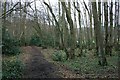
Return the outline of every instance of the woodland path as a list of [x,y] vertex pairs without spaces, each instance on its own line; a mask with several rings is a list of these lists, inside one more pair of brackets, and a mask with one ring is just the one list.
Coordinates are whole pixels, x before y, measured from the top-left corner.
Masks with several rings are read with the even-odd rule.
[[29,47],[24,47],[23,49],[25,53],[26,54],[22,54],[25,56],[22,57],[22,61],[23,61],[25,65],[25,69],[23,74],[23,78],[60,78],[65,77],[63,78],[67,77],[65,78],[70,77],[68,78],[72,77],[72,78],[76,77],[76,74],[69,70],[65,68],[61,68],[61,67],[50,62],[45,59],[43,55],[40,51],[41,50],[36,49],[38,48],[34,46],[30,47],[32,46],[27,46]]

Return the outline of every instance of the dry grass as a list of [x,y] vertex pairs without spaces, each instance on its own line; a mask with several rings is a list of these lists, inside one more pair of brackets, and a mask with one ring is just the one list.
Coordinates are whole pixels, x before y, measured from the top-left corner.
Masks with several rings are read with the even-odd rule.
[[45,59],[46,59],[50,62],[54,62],[52,59],[52,52],[53,54],[55,50],[56,52],[56,50],[52,48],[44,49],[40,48],[42,47],[37,47],[39,51],[42,51],[40,52],[44,55]]

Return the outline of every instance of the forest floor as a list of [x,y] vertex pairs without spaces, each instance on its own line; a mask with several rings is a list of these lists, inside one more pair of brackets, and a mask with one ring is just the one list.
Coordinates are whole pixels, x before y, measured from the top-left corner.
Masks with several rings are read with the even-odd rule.
[[[113,66],[111,66],[117,64],[116,60],[117,62],[116,56],[112,58],[108,57],[109,62],[110,60],[110,65],[106,67],[104,67],[104,69],[97,65],[97,61],[93,59],[97,59],[95,58],[82,58],[82,57],[78,59],[74,60],[67,61],[65,62],[61,62],[53,61],[51,57],[51,54],[56,50],[54,49],[42,49],[41,47],[31,46],[26,46],[28,47],[23,47],[22,49],[24,53],[20,56],[22,61],[25,65],[23,76],[23,78],[92,78],[90,77],[97,78],[101,78],[99,77],[105,78],[106,76],[106,78],[110,77],[115,78],[117,77],[118,78],[117,68]],[[79,68],[81,68],[84,70],[79,70]],[[96,64],[93,64],[94,63]]]
[[66,67],[64,66],[62,67],[53,63],[48,61],[49,60],[44,57],[44,56],[37,47],[33,46],[34,47],[27,46],[29,47],[24,47],[23,50],[24,52],[21,57],[22,60],[25,65],[25,69],[23,74],[23,78],[64,78],[62,77],[67,78],[75,78],[79,76],[80,78],[80,75],[77,75],[72,71]]

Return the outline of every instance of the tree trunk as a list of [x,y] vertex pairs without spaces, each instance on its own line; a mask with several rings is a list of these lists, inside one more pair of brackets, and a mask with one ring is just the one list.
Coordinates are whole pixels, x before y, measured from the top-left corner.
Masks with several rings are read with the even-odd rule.
[[96,42],[98,45],[98,52],[99,56],[98,54],[99,59],[98,63],[99,61],[99,65],[103,66],[107,65],[107,61],[105,55],[104,56],[103,42],[103,37],[101,33],[101,24],[100,24],[98,15],[97,10],[96,2],[92,2],[92,9],[94,22],[94,26],[96,34],[95,35],[97,39],[97,42]]
[[3,40],[5,36],[4,36],[6,33],[6,6],[7,2],[5,1],[3,8],[3,12],[4,14],[2,18],[2,38]]
[[[90,25],[90,41],[93,42],[93,36],[92,23],[92,11],[90,2],[89,2],[90,14],[89,13]],[[93,48],[93,43],[91,46],[90,44],[90,48]]]
[[69,54],[67,49],[68,47],[68,33],[69,35],[67,23],[65,17],[65,10],[63,6],[62,7],[62,12],[61,23],[62,25],[61,26],[63,33],[64,44],[63,49],[66,53],[67,54],[67,58],[69,58]]
[[110,32],[109,43],[110,41],[109,46],[109,55],[111,56],[112,55],[112,51],[113,39],[113,34],[112,36],[113,28],[113,1],[111,1],[110,14]]
[[[70,49],[70,53],[69,58],[71,59],[75,57],[74,53],[75,49],[75,34],[73,25],[73,21],[71,17],[70,10],[71,9],[68,10],[65,4],[65,2],[61,2],[61,3],[64,8],[66,13],[66,17],[70,27],[70,31],[71,37],[70,37],[72,45],[71,45]],[[69,3],[70,5],[70,2]]]
[[[75,32],[74,30],[75,34],[75,38],[74,36],[75,40],[76,41],[77,39],[77,26],[76,13],[76,9],[74,8],[74,28]],[[73,2],[74,7],[76,5],[76,2]],[[77,41],[76,43],[75,41],[75,46],[77,43]]]
[[[78,39],[79,43],[79,48],[81,52],[80,51],[81,54],[78,55],[81,56],[82,55],[82,34],[81,21],[81,16],[80,11],[81,10],[77,9],[78,13],[78,17],[79,27],[79,35]],[[80,6],[78,2],[77,5],[78,9]]]
[[[44,3],[49,9],[55,21],[55,24],[56,24],[56,29],[57,31],[56,31],[57,36],[56,37],[58,37],[58,39],[57,40],[59,41],[59,47],[61,49],[60,45],[61,44],[60,41],[62,42],[63,45],[63,37],[62,37],[62,33],[60,29],[60,25],[59,25],[59,22],[57,20],[53,12],[51,7],[45,2]],[[59,41],[59,40],[61,40]]]
[[104,13],[105,19],[104,23],[105,27],[105,54],[107,54],[108,56],[109,50],[109,46],[108,48],[109,44],[108,39],[109,39],[108,28],[108,3],[106,2],[104,2]]

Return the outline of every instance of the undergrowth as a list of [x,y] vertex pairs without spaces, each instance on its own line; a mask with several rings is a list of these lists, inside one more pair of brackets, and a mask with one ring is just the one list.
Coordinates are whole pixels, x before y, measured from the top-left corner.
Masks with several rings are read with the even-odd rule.
[[22,62],[15,56],[11,56],[13,57],[7,57],[7,58],[2,60],[2,79],[11,78],[21,78],[21,77],[23,73],[24,66]]
[[68,60],[64,62],[61,62],[64,64],[68,66],[74,70],[84,74],[103,74],[107,72],[110,72],[110,74],[115,73],[116,73],[116,72],[118,69],[118,56],[113,56],[111,57],[107,57],[108,63],[108,65],[103,67],[103,66],[98,65],[98,58],[96,57],[93,58],[89,57],[78,57],[72,60]]

